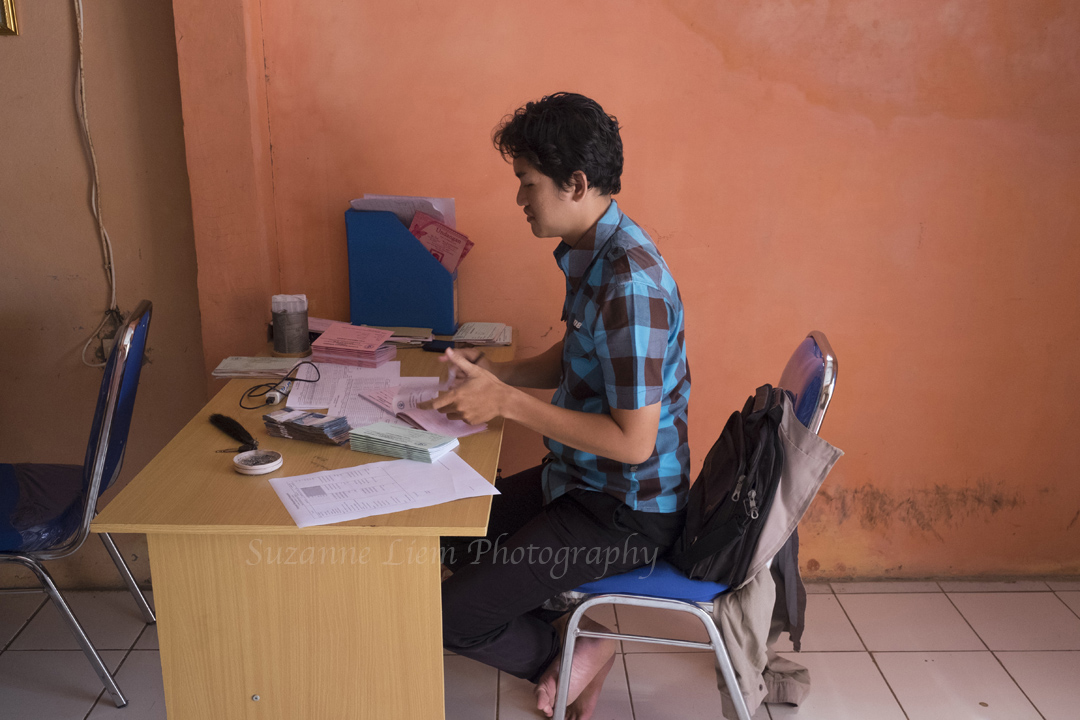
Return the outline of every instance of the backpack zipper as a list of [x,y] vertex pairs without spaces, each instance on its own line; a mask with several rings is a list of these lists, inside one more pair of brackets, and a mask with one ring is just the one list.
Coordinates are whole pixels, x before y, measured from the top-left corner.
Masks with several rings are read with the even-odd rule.
[[731,497],[732,501],[737,501],[740,496],[742,487],[744,482],[746,478],[745,474],[739,477],[735,488]]

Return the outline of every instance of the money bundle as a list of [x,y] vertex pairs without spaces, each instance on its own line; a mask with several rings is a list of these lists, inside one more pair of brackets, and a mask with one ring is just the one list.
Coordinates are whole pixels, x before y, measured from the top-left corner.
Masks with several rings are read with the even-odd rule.
[[304,440],[323,444],[344,445],[349,441],[349,426],[346,418],[339,416],[328,416],[320,413],[297,410],[283,409],[264,415],[263,420],[270,436]]

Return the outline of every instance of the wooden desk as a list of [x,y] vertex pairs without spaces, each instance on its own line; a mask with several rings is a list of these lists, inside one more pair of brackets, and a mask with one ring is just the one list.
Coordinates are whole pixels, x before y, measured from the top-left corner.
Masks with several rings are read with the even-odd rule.
[[[241,718],[272,720],[326,719],[425,720],[444,718],[439,535],[484,535],[491,497],[472,498],[426,508],[306,529],[298,529],[267,480],[272,477],[291,476],[388,459],[332,446],[268,437],[261,419],[262,411],[238,409],[240,395],[259,380],[232,380],[97,517],[91,528],[96,532],[145,533],[148,537],[167,712],[170,720],[217,720]],[[231,454],[213,452],[236,444],[207,421],[214,411],[234,416],[260,440],[260,447],[282,452],[285,466],[271,474],[251,477],[234,473]],[[463,439],[458,453],[478,471],[494,483],[503,429],[499,419],[485,432]],[[410,348],[399,352],[403,375],[446,375],[437,355]],[[512,358],[511,347],[488,351],[495,360]]]

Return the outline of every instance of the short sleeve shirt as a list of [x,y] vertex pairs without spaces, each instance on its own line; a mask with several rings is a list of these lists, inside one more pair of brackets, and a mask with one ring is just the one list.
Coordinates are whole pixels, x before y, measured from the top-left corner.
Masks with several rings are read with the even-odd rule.
[[619,499],[634,510],[663,513],[679,511],[685,504],[689,483],[689,457],[687,423],[690,376],[685,351],[683,308],[677,285],[651,238],[612,202],[597,224],[573,247],[561,242],[553,255],[567,278],[563,314],[565,325],[561,380],[551,403],[570,410],[607,415],[612,408],[632,410],[659,403],[661,408],[656,444],[649,459],[637,465],[626,464],[545,439],[549,454],[543,477],[545,498],[549,502],[573,488],[604,492]]

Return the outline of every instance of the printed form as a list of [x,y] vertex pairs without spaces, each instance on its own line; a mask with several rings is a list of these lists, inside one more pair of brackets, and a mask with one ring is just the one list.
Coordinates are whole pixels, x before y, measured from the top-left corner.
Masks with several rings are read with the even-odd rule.
[[430,464],[406,460],[388,461],[292,477],[274,478],[268,480],[299,528],[335,523],[429,506],[464,498],[499,494],[498,490],[456,454],[450,453]]
[[[342,380],[383,380],[383,386],[400,384],[400,361],[390,361],[377,368],[365,368],[329,363],[316,363],[319,378],[318,382],[295,382],[285,405],[291,409],[317,410],[330,408],[338,389],[338,382]],[[305,363],[297,371],[297,377],[306,380],[314,380],[316,376],[316,369]]]

